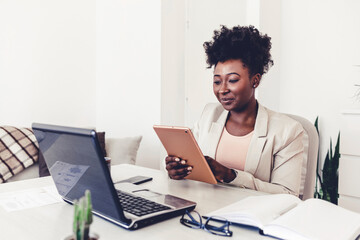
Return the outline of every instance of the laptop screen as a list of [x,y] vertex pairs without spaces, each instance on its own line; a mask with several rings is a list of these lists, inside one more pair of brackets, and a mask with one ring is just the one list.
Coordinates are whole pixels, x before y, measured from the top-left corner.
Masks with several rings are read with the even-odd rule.
[[40,148],[55,184],[60,195],[67,201],[71,202],[83,196],[86,189],[90,189],[93,207],[94,212],[117,221],[128,222],[124,215],[106,163],[104,159],[102,151],[96,137],[96,131],[89,129],[84,129],[47,125],[34,123],[32,127]]

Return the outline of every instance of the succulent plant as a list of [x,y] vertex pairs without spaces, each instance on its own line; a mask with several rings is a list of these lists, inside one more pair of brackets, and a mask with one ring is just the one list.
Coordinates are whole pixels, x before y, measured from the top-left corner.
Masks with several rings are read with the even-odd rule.
[[85,196],[82,197],[74,202],[74,218],[73,227],[74,239],[77,240],[89,240],[89,232],[90,226],[93,220],[92,215],[92,210],[91,195],[89,190],[85,190]]

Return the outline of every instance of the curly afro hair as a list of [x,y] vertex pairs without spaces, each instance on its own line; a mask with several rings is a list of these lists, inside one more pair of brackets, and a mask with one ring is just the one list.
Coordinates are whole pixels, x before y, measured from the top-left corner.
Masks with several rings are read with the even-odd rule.
[[220,30],[215,30],[214,32],[213,41],[206,42],[203,44],[207,57],[208,69],[220,62],[224,62],[233,59],[239,59],[250,69],[250,75],[258,74],[262,75],[267,72],[269,68],[274,64],[270,54],[271,44],[271,38],[266,35],[262,35],[254,26],[236,26],[230,29],[223,25],[222,25]]

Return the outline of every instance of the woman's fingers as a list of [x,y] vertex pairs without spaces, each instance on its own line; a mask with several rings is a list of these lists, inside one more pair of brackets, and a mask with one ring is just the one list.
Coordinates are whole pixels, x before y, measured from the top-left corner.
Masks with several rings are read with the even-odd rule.
[[[185,178],[191,171],[190,172],[187,168],[183,168],[183,169],[172,170],[168,171],[169,175],[171,179],[179,180]],[[188,168],[190,168],[189,166]]]
[[226,167],[222,165],[210,157],[206,156],[205,157],[215,177],[218,182],[224,182],[224,178],[225,180],[227,178],[226,174],[227,175],[229,169]]
[[176,157],[167,156],[165,159],[166,163],[166,168],[168,172],[170,178],[178,180],[182,179],[191,173],[192,170],[192,166],[187,165],[187,161],[183,159]]
[[219,163],[215,161],[215,160],[208,156],[205,156],[205,158],[208,164],[212,170],[216,170],[216,168],[218,168]]
[[179,162],[182,160],[180,158],[171,156],[168,156],[165,158],[166,164],[172,162]]
[[228,183],[232,181],[236,178],[236,173],[231,169],[224,166],[215,160],[210,157],[206,156],[205,157],[214,175],[218,182],[224,182]]
[[192,167],[190,166],[185,166],[181,168],[168,170],[168,175],[169,173],[170,178],[178,180],[181,179],[185,178],[185,177],[191,173],[192,169]]
[[166,160],[166,169],[169,170],[175,168],[182,168],[183,166],[187,166],[187,161],[183,159],[181,159],[177,157],[166,157],[165,162]]

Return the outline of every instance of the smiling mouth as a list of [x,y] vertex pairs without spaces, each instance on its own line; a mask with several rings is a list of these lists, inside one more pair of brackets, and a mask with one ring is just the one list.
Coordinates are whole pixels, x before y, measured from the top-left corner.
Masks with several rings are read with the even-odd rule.
[[232,98],[222,98],[220,99],[221,103],[226,105],[230,104],[235,100]]

